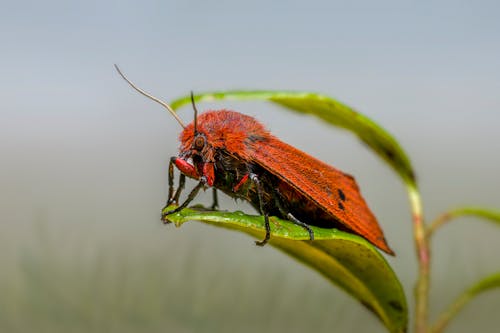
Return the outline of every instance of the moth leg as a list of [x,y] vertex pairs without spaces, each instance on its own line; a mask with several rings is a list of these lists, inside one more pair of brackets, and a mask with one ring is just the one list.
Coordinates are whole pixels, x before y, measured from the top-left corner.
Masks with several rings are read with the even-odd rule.
[[273,190],[273,195],[276,205],[280,211],[283,216],[293,223],[302,227],[308,231],[310,238],[310,240],[314,240],[314,233],[313,231],[308,224],[305,223],[296,218],[294,215],[286,210],[281,203],[278,196],[280,194],[275,190],[274,192]]
[[171,158],[169,163],[168,172],[168,181],[169,189],[167,202],[166,206],[168,206],[172,201],[174,190],[174,167],[173,169],[174,163],[172,158]]
[[178,204],[180,195],[185,186],[186,177],[185,175],[181,173],[179,179],[179,184],[174,194],[171,202],[169,202],[169,204],[174,203]]
[[289,212],[286,215],[286,216],[289,220],[295,224],[300,226],[307,230],[309,234],[311,242],[313,239],[314,241],[314,233],[312,229],[311,229],[309,225],[299,220]]
[[260,241],[255,241],[255,244],[259,246],[263,246],[269,241],[270,237],[270,231],[271,233],[269,219],[268,213],[264,212],[263,205],[263,190],[262,185],[256,174],[251,173],[250,178],[254,183],[256,185],[259,202],[259,209],[261,214],[264,215],[266,234],[264,239]]
[[216,189],[214,186],[213,191],[213,202],[211,208],[212,210],[216,210],[219,206],[218,199],[218,194]]
[[176,158],[177,157],[172,157],[169,163],[168,176],[169,191],[168,195],[168,199],[165,207],[173,203],[178,203],[180,195],[185,185],[185,179],[186,177],[181,171],[179,179],[179,184],[177,188],[174,193],[174,166]]
[[180,205],[174,209],[166,212],[162,214],[162,219],[164,223],[168,223],[167,216],[174,213],[178,212],[184,208],[195,198],[199,191],[204,185],[204,181],[200,181],[193,189],[189,194],[186,200]]

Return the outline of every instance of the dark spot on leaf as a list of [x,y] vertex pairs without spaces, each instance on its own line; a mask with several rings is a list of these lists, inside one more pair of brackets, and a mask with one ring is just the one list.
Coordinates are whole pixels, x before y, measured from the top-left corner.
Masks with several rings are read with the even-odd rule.
[[392,308],[398,312],[402,312],[403,310],[403,308],[400,302],[396,301],[392,300],[394,301],[389,301],[389,303],[388,303],[391,307]]
[[338,205],[339,209],[344,210],[345,210],[345,208],[343,204],[341,203],[343,202],[338,202]]
[[413,170],[409,170],[409,176],[412,181],[414,182],[418,181],[416,179],[416,176]]
[[344,193],[341,189],[338,189],[338,194],[341,200],[344,201],[346,200],[346,197]]
[[367,302],[363,300],[361,300],[362,305],[366,307],[366,308],[374,313],[378,313],[377,312],[372,305]]
[[390,148],[386,147],[384,147],[384,152],[387,157],[391,160],[394,160],[395,158],[395,154]]

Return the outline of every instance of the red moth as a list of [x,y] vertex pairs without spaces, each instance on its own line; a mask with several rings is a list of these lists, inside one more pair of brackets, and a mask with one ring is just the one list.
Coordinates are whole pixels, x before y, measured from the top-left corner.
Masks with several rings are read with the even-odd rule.
[[[265,218],[266,235],[264,239],[255,243],[263,246],[270,238],[269,216],[277,216],[291,221],[307,230],[312,241],[315,235],[309,225],[327,228],[336,228],[362,236],[377,247],[389,254],[395,254],[388,245],[377,221],[365,202],[353,177],[283,142],[274,136],[260,123],[254,118],[237,112],[225,110],[208,111],[197,116],[197,111],[192,98],[195,115],[193,122],[185,126],[170,106],[133,85],[116,67],[121,76],[136,90],[166,107],[183,127],[180,137],[181,144],[178,156],[171,158],[169,169],[169,196],[167,204],[178,203],[179,197],[185,183],[185,176],[199,181],[183,203],[176,208],[163,214],[162,219],[167,222],[167,216],[184,208],[195,198],[200,189],[214,188],[214,208],[217,204],[216,189],[232,197],[249,201]],[[174,164],[181,173],[178,186],[175,192],[173,182]]]

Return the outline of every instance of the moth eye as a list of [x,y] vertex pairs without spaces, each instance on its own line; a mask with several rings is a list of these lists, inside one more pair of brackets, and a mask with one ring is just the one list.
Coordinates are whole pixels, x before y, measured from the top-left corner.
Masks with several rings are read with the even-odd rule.
[[202,150],[203,149],[205,145],[205,141],[204,137],[200,136],[199,136],[195,138],[194,143],[194,148],[198,150]]

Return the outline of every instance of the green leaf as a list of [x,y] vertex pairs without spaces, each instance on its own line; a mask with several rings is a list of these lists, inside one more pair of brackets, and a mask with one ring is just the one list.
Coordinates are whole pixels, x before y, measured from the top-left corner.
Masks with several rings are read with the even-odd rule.
[[445,224],[456,218],[465,216],[476,217],[484,219],[499,225],[500,227],[500,211],[479,207],[460,207],[449,211],[443,214],[436,219],[428,228],[427,232],[430,236],[434,234],[436,230]]
[[490,221],[500,225],[500,211],[497,211],[490,209],[478,207],[463,207],[452,210],[449,214],[455,218],[461,216],[468,216],[479,217]]
[[[291,255],[319,272],[353,296],[379,317],[391,332],[405,332],[407,325],[407,306],[403,290],[393,271],[375,247],[362,238],[355,235],[332,229],[313,228],[315,235],[315,242],[308,241],[309,235],[304,229],[288,222],[272,217],[271,221],[272,235],[270,244]],[[300,113],[311,114],[333,125],[349,130],[355,134],[393,168],[401,177],[408,187],[416,190],[416,181],[410,161],[395,139],[385,130],[370,119],[347,106],[327,96],[305,92],[259,91],[224,91],[199,94],[194,97],[196,102],[228,99],[243,100],[266,100]],[[178,215],[168,217],[178,225],[191,219],[198,220],[222,227],[239,230],[258,238],[263,238],[265,232],[262,216],[251,216],[240,213],[210,212],[202,212],[190,210],[183,210]],[[190,103],[191,96],[186,96],[172,102],[171,106],[174,110]]]
[[500,272],[495,274],[494,274],[483,279],[478,282],[469,289],[469,292],[475,294],[486,291],[490,289],[496,288],[500,288]]
[[442,313],[436,322],[429,332],[436,333],[442,332],[449,323],[460,311],[464,306],[480,293],[496,288],[500,288],[500,272],[482,279],[477,282],[464,292],[449,306],[447,310]]
[[[269,244],[281,250],[314,269],[357,299],[379,318],[390,332],[405,332],[407,325],[407,305],[403,289],[395,274],[382,255],[369,243],[361,237],[334,229],[328,229],[312,227],[315,235],[315,241],[309,241],[309,234],[305,229],[292,223],[270,216],[271,236]],[[247,215],[240,212],[228,212],[185,209],[179,212],[168,216],[168,220],[179,226],[190,220],[197,220],[220,227],[242,231],[260,240],[264,237],[265,233],[264,221],[262,216]]]
[[[355,111],[351,108],[327,96],[308,92],[259,91],[227,91],[223,92],[213,92],[198,94],[195,97],[195,101],[209,101],[225,99],[248,100],[267,100],[275,103],[300,113],[312,114],[333,125],[349,130],[355,134],[394,169],[408,185],[416,187],[415,175],[408,157],[395,139],[387,131],[367,117]],[[185,96],[172,102],[171,106],[174,110],[186,104],[190,103],[190,96]]]

